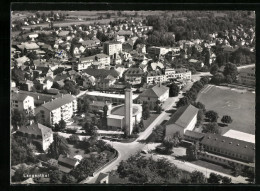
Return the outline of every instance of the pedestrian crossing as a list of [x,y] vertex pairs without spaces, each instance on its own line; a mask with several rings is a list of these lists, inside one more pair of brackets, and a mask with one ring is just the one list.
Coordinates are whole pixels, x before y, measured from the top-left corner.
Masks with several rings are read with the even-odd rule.
[[213,86],[214,85],[209,85],[200,92],[202,93],[207,93]]

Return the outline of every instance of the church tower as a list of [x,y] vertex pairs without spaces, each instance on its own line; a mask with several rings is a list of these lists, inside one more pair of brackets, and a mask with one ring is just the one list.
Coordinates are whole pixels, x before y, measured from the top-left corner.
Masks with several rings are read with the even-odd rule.
[[133,106],[132,93],[132,89],[130,88],[126,88],[125,91],[125,126],[127,134],[127,135],[131,135],[133,128]]

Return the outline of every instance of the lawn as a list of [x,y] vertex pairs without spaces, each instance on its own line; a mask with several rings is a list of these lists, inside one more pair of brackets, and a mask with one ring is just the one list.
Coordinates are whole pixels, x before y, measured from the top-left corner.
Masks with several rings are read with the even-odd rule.
[[227,126],[222,128],[222,132],[226,132],[227,130],[232,129],[243,132],[251,134],[255,134],[255,94],[251,92],[238,90],[225,87],[220,87],[211,85],[207,85],[200,93],[196,101],[199,101],[204,104],[207,110],[213,110],[217,112],[219,116],[218,122],[221,123],[221,119],[223,115],[230,115],[233,120],[233,122]]
[[211,163],[213,162],[209,162],[202,160],[196,160],[198,161],[194,161],[190,162],[190,163],[203,167],[213,170],[223,173],[230,175],[232,175],[232,170],[217,164]]

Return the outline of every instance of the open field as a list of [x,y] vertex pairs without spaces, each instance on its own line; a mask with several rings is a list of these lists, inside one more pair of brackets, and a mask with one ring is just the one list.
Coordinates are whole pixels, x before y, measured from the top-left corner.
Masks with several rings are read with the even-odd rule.
[[215,110],[219,115],[219,123],[223,115],[230,115],[233,120],[233,122],[226,127],[223,127],[225,132],[229,129],[233,129],[239,131],[245,132],[246,133],[255,134],[255,94],[250,92],[233,89],[226,87],[220,87],[211,85],[207,85],[200,93],[197,100],[204,104],[207,110]]

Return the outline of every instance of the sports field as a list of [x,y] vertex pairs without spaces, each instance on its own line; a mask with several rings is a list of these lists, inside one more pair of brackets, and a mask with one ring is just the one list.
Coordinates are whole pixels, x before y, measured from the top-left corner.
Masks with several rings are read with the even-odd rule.
[[245,132],[246,133],[255,134],[255,94],[251,92],[245,90],[241,90],[233,89],[226,87],[222,87],[211,85],[207,85],[199,94],[197,100],[204,104],[207,110],[213,110],[217,112],[219,116],[218,122],[221,123],[221,119],[223,115],[230,115],[233,120],[233,122],[226,127],[222,127],[222,132],[226,132],[227,130],[232,129],[239,131]]

